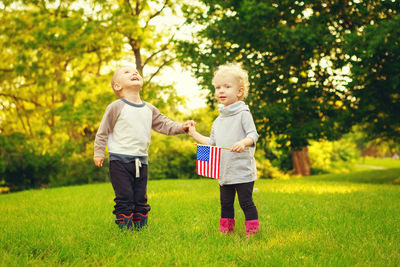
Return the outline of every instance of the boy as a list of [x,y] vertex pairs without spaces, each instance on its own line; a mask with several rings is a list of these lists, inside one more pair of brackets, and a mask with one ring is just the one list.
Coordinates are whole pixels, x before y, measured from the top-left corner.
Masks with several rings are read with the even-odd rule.
[[183,133],[188,130],[189,125],[194,125],[194,121],[188,121],[182,124],[170,120],[151,104],[141,100],[140,93],[144,80],[133,65],[128,65],[120,68],[116,71],[111,81],[111,87],[120,98],[109,105],[106,110],[96,135],[94,146],[94,162],[97,167],[103,166],[105,148],[108,144],[110,167],[110,178],[115,194],[115,208],[113,212],[116,216],[116,222],[120,229],[131,229],[133,225],[137,229],[147,226],[148,214],[150,206],[147,202],[148,149],[151,136],[151,129],[167,135],[174,135]]

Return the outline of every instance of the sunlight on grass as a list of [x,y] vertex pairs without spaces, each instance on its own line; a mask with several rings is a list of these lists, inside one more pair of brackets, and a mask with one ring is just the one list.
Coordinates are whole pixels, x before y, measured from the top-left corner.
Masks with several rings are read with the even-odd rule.
[[179,190],[171,190],[169,191],[153,193],[148,193],[149,197],[156,198],[160,198],[171,197],[178,197],[178,198],[183,196],[187,196],[188,194],[188,192],[187,191]]
[[[193,197],[197,194],[193,194],[192,190],[188,191],[189,190],[172,190],[161,192],[152,192],[148,193],[149,200],[150,199],[158,199],[156,198],[162,199],[171,198],[175,199],[188,200],[193,200]],[[203,193],[201,196],[202,199],[210,199],[215,197],[215,192],[211,192]]]
[[273,184],[275,185],[270,185],[266,187],[263,187],[259,190],[262,192],[275,192],[292,194],[303,193],[318,194],[316,195],[325,194],[347,194],[355,192],[364,192],[368,191],[364,186],[358,185],[338,185],[316,184],[290,184],[286,185],[286,184],[282,185],[282,184],[277,185]]
[[296,232],[280,232],[276,235],[270,238],[269,237],[268,246],[280,249],[287,247],[289,245],[295,245],[317,241],[321,238],[314,233],[316,232],[312,232],[303,230],[302,231]]
[[396,160],[391,158],[382,158],[364,157],[366,158],[361,158],[358,164],[362,166],[362,165],[371,166],[383,167],[390,168],[400,168],[400,160]]

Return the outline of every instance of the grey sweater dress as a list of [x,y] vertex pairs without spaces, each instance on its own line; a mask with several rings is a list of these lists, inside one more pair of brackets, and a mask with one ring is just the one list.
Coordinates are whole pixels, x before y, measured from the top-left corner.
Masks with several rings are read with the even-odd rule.
[[235,103],[220,109],[220,114],[213,123],[211,134],[207,144],[220,147],[232,148],[233,144],[247,137],[251,138],[254,142],[253,146],[245,149],[250,149],[250,153],[246,152],[238,153],[223,149],[221,150],[220,173],[219,184],[222,185],[246,183],[257,180],[256,165],[254,157],[255,145],[259,137],[251,114],[248,106],[243,101],[239,101]]

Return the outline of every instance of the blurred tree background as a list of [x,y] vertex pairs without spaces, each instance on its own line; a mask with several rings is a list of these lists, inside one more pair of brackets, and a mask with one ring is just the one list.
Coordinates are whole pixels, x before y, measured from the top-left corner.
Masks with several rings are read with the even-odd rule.
[[[293,169],[295,174],[308,175],[312,172],[307,148],[314,141],[331,141],[338,140],[352,129],[352,125],[360,123],[370,139],[378,137],[398,142],[400,126],[400,75],[399,17],[400,5],[398,1],[323,1],[305,0],[301,1],[247,0],[203,0],[201,6],[188,5],[184,6],[185,16],[192,25],[202,25],[202,30],[195,32],[191,40],[179,43],[179,55],[183,63],[191,68],[203,87],[209,91],[208,100],[211,106],[215,105],[211,80],[215,67],[228,61],[239,61],[249,72],[251,83],[248,101],[260,133],[263,138],[261,143],[267,157],[273,160],[278,156],[279,168],[286,170]],[[278,154],[271,149],[271,144],[278,149]]]
[[[200,132],[208,135],[213,121],[218,114],[210,81],[215,67],[228,61],[239,61],[249,72],[251,85],[249,97],[246,101],[250,106],[261,137],[256,157],[260,178],[286,178],[291,173],[305,175],[351,169],[358,155],[389,156],[399,149],[400,133],[400,4],[396,1],[301,1],[213,0],[191,1],[165,0],[84,1],[24,0],[20,1],[0,1],[0,42],[2,46],[0,68],[0,186],[10,186],[11,190],[108,181],[108,168],[95,168],[92,161],[94,137],[106,106],[116,98],[109,85],[110,78],[122,60],[134,62],[144,78],[143,99],[157,106],[164,114],[177,121],[194,119]],[[185,136],[167,137],[153,133],[149,156],[151,178],[195,178],[195,150],[192,140]],[[177,93],[172,84],[161,83],[165,69],[179,63],[193,72],[200,85],[208,94],[208,107],[184,113],[180,107],[186,102]],[[183,26],[195,29],[189,37],[183,40],[175,36]],[[182,25],[162,23],[175,15],[184,17],[186,23]]]

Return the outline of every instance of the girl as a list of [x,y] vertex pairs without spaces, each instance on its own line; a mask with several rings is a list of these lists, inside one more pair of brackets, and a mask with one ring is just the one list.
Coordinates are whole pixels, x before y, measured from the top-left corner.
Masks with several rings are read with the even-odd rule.
[[235,226],[234,211],[234,203],[236,192],[238,196],[240,205],[245,215],[245,222],[246,234],[248,237],[259,230],[258,212],[252,198],[254,183],[257,177],[254,157],[255,145],[258,139],[258,136],[254,122],[248,106],[242,101],[248,94],[249,83],[247,72],[241,68],[239,64],[230,63],[218,67],[214,74],[212,83],[215,88],[215,97],[224,106],[219,110],[220,114],[214,122],[212,128],[210,137],[206,137],[197,132],[194,126],[189,127],[189,135],[193,137],[199,143],[213,146],[224,147],[231,147],[230,151],[222,150],[220,164],[220,175],[219,179],[220,189],[220,200],[221,208],[220,233],[228,233],[233,231]]

